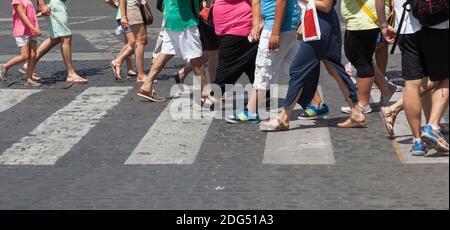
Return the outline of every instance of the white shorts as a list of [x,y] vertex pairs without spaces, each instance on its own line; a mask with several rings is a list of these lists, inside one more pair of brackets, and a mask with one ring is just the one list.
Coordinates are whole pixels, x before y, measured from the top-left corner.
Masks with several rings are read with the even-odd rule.
[[27,45],[31,42],[29,41],[33,41],[37,42],[37,40],[36,36],[32,36],[26,35],[24,36],[14,37],[16,41],[16,43],[19,48]]
[[197,27],[190,27],[182,31],[171,31],[163,30],[163,42],[162,46],[161,53],[169,55],[174,55],[181,56],[184,60],[189,60],[201,57],[203,53],[202,50],[202,46],[200,38],[200,34]]
[[269,39],[272,31],[264,30],[263,29],[260,39],[256,61],[255,79],[253,86],[260,90],[269,90],[270,86],[273,82],[274,77],[278,77],[280,74],[284,74],[289,75],[289,69],[298,51],[300,44],[297,38],[296,31],[282,32],[280,35],[280,46],[278,50],[274,51],[270,51],[268,47],[269,45]]

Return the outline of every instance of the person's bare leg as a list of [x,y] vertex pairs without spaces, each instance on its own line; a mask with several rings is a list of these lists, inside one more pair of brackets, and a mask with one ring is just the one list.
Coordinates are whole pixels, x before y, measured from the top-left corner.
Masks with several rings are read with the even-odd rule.
[[449,80],[448,78],[444,80],[439,82],[439,84],[432,94],[432,104],[431,115],[429,121],[426,123],[430,124],[435,127],[438,127],[443,116],[445,112],[448,108],[449,102]]
[[153,90],[154,81],[159,73],[163,70],[164,67],[167,63],[174,55],[171,55],[160,53],[154,60],[150,71],[148,75],[145,79],[145,81],[141,88],[143,90],[147,92],[152,92]]
[[430,120],[432,108],[432,89],[428,90],[424,93],[421,96],[423,110],[426,122],[427,124]]
[[68,76],[66,82],[71,82],[83,84],[87,83],[87,80],[78,75],[75,70],[73,65],[72,58],[72,48],[71,50],[72,42],[72,36],[61,37],[61,51],[65,65],[67,70]]
[[132,32],[128,33],[126,33],[126,35],[127,45],[124,46],[119,54],[111,63],[115,68],[116,73],[114,74],[120,78],[121,80],[121,66],[123,62],[124,61],[129,58],[133,54],[134,54],[136,47],[136,35]]
[[30,51],[30,44],[27,45],[22,47],[20,47],[20,55],[15,57],[11,59],[3,65],[3,70],[6,75],[11,67],[12,69],[12,67],[28,60],[29,59]]
[[420,88],[423,83],[424,79],[420,79],[418,80],[411,80],[405,81],[405,86],[404,90],[403,99],[404,104],[403,105],[406,115],[409,124],[414,138],[420,138],[421,134],[420,127],[421,129],[421,122],[422,102],[420,96]]
[[[128,73],[134,74],[135,73],[133,68],[133,64],[131,58],[132,55],[130,55],[127,59],[126,57],[126,62]],[[128,45],[128,41],[127,36],[124,36],[124,47],[123,47],[121,52],[122,52],[128,49],[129,48]]]
[[321,103],[323,103],[323,100],[318,90],[315,93],[314,97],[310,103],[312,105],[317,107],[320,106]]
[[389,83],[385,76],[379,68],[374,62],[373,65],[375,73],[375,77],[374,82],[375,84],[381,92],[387,92],[389,89]]
[[36,50],[36,41],[30,41],[29,46],[29,56],[27,68],[26,73],[27,80],[26,78],[27,83],[32,84],[36,84],[36,83],[33,79],[33,75],[35,67],[36,61],[36,55],[37,57]]
[[208,61],[207,59],[208,65],[208,70],[210,81],[210,82],[214,82],[215,81],[218,64],[219,57],[218,50],[213,50],[215,51],[206,51],[208,54]]
[[253,87],[247,103],[247,109],[250,113],[255,114],[253,113],[258,113],[259,108],[263,101],[264,103],[266,99],[266,90],[256,89],[258,88]]
[[371,77],[365,78],[358,77],[357,79],[358,83],[358,87],[359,103],[362,106],[368,106],[370,102],[370,100],[371,94],[370,96],[372,86],[375,79],[375,77]]
[[[323,62],[329,75],[333,77],[337,83],[339,88],[340,89],[348,104],[351,109],[351,118],[357,122],[361,122],[365,121],[365,115],[362,113],[361,108],[358,104],[359,103],[353,103],[350,98],[350,92],[349,90],[346,86],[344,82],[340,77],[339,74],[333,66],[327,60],[323,60]],[[318,93],[318,91],[316,91],[316,96]],[[320,98],[320,101],[322,101],[322,98]]]
[[61,42],[61,38],[48,38],[41,43],[37,49],[36,63],[52,49]]
[[206,72],[203,62],[202,57],[198,58],[192,59],[190,61],[190,66],[192,67],[192,71],[194,75],[194,77],[199,77],[200,79],[201,86],[202,98],[208,98],[210,95],[210,89],[206,89],[205,87],[208,83],[207,84]]
[[135,52],[136,58],[136,63],[138,78],[138,82],[143,83],[145,80],[146,74],[145,76],[144,69],[144,49],[148,42],[147,28],[144,24],[141,24],[137,25],[132,25],[131,28],[133,32],[136,36],[136,48]]

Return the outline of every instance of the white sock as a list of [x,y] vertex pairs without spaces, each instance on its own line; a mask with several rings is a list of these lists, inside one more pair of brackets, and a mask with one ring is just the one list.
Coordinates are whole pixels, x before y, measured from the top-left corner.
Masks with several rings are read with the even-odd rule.
[[431,126],[433,130],[438,131],[441,129],[439,128],[441,127],[437,126],[431,124],[427,124]]

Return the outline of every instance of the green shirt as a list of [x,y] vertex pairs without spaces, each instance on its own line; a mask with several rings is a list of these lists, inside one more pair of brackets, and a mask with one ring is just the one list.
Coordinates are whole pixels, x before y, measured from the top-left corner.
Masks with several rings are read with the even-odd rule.
[[118,0],[118,7],[116,16],[116,20],[121,20],[121,16],[120,5],[120,0]]
[[[344,22],[345,22],[347,30],[366,30],[378,28],[378,26],[373,21],[361,7],[356,0],[341,0],[341,14]],[[376,17],[376,8],[375,4],[376,0],[360,0]],[[389,1],[387,0],[386,3],[386,12],[388,15],[389,11]]]
[[[169,31],[183,31],[189,27],[197,26],[199,21],[198,17],[199,7],[199,0],[193,0],[195,6],[193,7],[190,0],[164,0],[163,10],[165,29]],[[196,13],[198,15],[194,15],[194,8]]]

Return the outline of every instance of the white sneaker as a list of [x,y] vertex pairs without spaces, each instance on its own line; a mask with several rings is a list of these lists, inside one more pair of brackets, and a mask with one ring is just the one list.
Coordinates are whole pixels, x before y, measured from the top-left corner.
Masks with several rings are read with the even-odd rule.
[[[358,104],[361,108],[361,112],[364,114],[368,114],[372,112],[372,109],[370,105],[364,106],[362,106]],[[346,114],[351,114],[351,108],[349,107],[341,107],[341,112],[345,113]]]

